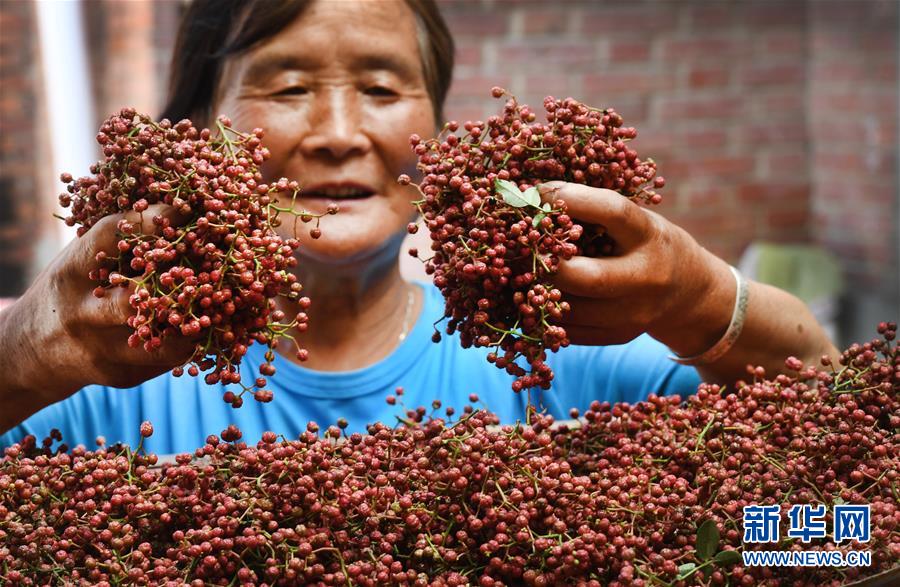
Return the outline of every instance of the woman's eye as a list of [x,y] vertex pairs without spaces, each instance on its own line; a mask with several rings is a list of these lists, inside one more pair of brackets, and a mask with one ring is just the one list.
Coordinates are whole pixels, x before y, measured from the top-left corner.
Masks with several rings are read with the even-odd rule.
[[291,96],[304,95],[308,93],[308,91],[305,87],[299,86],[291,86],[278,91],[273,94],[279,96]]
[[384,86],[374,85],[376,86],[370,86],[365,89],[364,93],[369,96],[380,97],[392,97],[397,96],[397,93],[393,90]]

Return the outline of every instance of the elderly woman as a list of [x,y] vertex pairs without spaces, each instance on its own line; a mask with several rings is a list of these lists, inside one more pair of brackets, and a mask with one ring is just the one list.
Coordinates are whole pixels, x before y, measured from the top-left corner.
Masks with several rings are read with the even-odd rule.
[[[272,156],[263,170],[267,176],[297,179],[304,188],[298,206],[319,214],[336,201],[342,211],[323,222],[323,238],[304,240],[296,272],[313,304],[309,326],[301,341],[311,352],[301,367],[286,348],[270,383],[276,399],[267,405],[249,401],[237,411],[218,399],[224,389],[210,389],[201,378],[174,378],[167,372],[190,356],[190,341],[171,340],[156,355],[126,346],[128,306],[125,290],[97,300],[87,278],[94,252],[115,242],[115,218],[107,219],[68,246],[15,304],[0,313],[0,370],[3,374],[0,444],[10,444],[28,432],[42,437],[55,426],[69,443],[91,443],[98,435],[135,444],[141,420],[153,420],[157,431],[147,446],[158,452],[188,451],[202,444],[205,437],[235,423],[252,443],[267,429],[295,436],[309,419],[328,424],[343,416],[355,430],[374,420],[392,421],[399,410],[384,398],[403,386],[405,406],[429,405],[434,398],[460,409],[472,392],[480,392],[487,406],[508,422],[525,417],[526,398],[509,392],[510,377],[486,362],[484,349],[463,350],[454,338],[431,343],[432,323],[444,313],[440,293],[429,284],[407,283],[400,275],[398,257],[407,223],[414,219],[414,191],[395,182],[399,174],[415,172],[408,136],[433,136],[451,78],[453,43],[433,0],[331,1],[195,0],[186,13],[175,52],[166,117],[209,124],[218,113],[230,116],[238,129],[264,128]],[[749,362],[777,372],[788,354],[810,361],[837,351],[800,301],[777,289],[746,281],[677,226],[607,190],[564,184],[558,192],[577,219],[605,225],[625,250],[615,258],[572,258],[554,278],[573,306],[565,326],[576,344],[548,358],[556,374],[552,390],[531,396],[538,405],[559,416],[597,400],[636,401],[650,393],[691,392],[700,379],[730,382],[740,377]],[[254,373],[265,359],[258,344],[245,356],[244,373]]]

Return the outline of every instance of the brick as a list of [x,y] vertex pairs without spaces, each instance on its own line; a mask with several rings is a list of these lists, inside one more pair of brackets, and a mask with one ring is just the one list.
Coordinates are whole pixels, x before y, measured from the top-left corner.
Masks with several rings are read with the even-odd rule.
[[[634,149],[638,151],[643,158],[651,157],[661,165],[661,162],[666,160],[671,157],[671,154],[682,141],[671,132],[667,132],[652,128],[638,122],[630,117],[625,117],[626,124],[634,126],[638,129],[638,135],[632,144]],[[664,167],[660,167],[660,170],[664,171]]]
[[710,178],[714,177],[732,180],[744,178],[754,171],[755,161],[752,156],[738,155],[736,156],[706,156],[666,162],[664,176],[671,180],[675,180],[673,185],[677,185],[680,179]]
[[894,226],[893,219],[883,214],[878,214],[879,210],[875,207],[870,207],[872,208],[860,210],[858,215],[854,219],[854,225],[860,229],[860,239],[872,253],[883,255],[891,249],[891,244],[885,237],[889,236],[893,230]]
[[786,2],[775,2],[759,1],[757,2],[746,2],[739,5],[742,10],[741,21],[753,28],[774,28],[797,27],[806,24],[807,3],[798,1]]
[[598,42],[590,41],[579,42],[567,41],[510,41],[501,43],[498,48],[498,56],[505,67],[514,66],[526,66],[530,68],[587,65],[597,65]]
[[702,149],[719,149],[724,147],[728,140],[728,132],[722,128],[710,128],[706,129],[690,128],[680,133],[678,142],[686,148],[691,150]]
[[861,82],[869,77],[871,69],[869,64],[863,63],[855,59],[849,59],[838,56],[833,56],[825,58],[814,59],[810,67],[810,74],[814,79],[827,80],[829,84],[833,84],[837,82]]
[[741,97],[735,96],[721,95],[723,96],[703,97],[699,96],[680,98],[657,98],[656,108],[661,120],[670,120],[674,123],[688,121],[707,120],[730,119],[740,116],[744,110]]
[[691,3],[687,8],[689,23],[691,31],[702,34],[710,29],[715,28],[731,27],[738,22],[739,15],[734,6],[723,3],[715,3],[708,2],[704,3]]
[[677,15],[674,5],[665,3],[651,3],[643,5],[634,5],[634,3],[620,3],[598,2],[584,6],[584,11],[580,16],[580,32],[587,35],[610,34],[616,34],[625,31],[633,31],[645,37],[676,29]]
[[688,87],[697,89],[706,88],[717,88],[728,86],[731,76],[732,66],[695,66],[688,71],[687,78]]
[[756,147],[766,143],[783,144],[795,144],[806,143],[806,124],[796,120],[791,121],[765,121],[738,127],[738,136],[741,143]]
[[[839,29],[836,25],[828,26],[815,30],[810,34],[812,55],[839,55],[857,51],[877,55],[888,55],[896,53],[898,41],[895,30],[879,31],[876,24],[849,26],[845,29]],[[897,17],[893,16],[895,23]]]
[[[872,64],[869,70],[869,77],[867,81],[870,83],[877,83],[882,85],[889,89],[896,89],[898,78],[898,62],[895,60]],[[896,50],[893,55],[896,57]]]
[[683,228],[704,246],[714,241],[733,243],[736,237],[745,234],[752,234],[752,226],[748,226],[746,215],[735,214],[734,211],[698,208],[678,217],[676,224]]
[[745,49],[744,43],[738,39],[731,37],[698,36],[694,37],[669,40],[663,42],[661,53],[665,61],[681,63],[687,60],[710,59],[728,60],[741,55]]
[[794,244],[803,243],[808,243],[810,238],[810,230],[807,222],[803,227],[795,227],[797,226],[774,228],[769,227],[760,235],[759,239],[774,243]]
[[[860,32],[860,48],[867,53],[882,53],[896,56],[898,41],[897,32],[894,28],[886,31],[873,31],[871,27],[867,27]],[[892,17],[895,23],[897,20],[896,12]]]
[[760,53],[768,58],[775,57],[791,57],[805,61],[808,42],[807,30],[796,28],[792,30],[762,30],[756,37],[756,42]]
[[864,190],[855,184],[852,177],[841,174],[841,177],[835,181],[824,181],[818,176],[813,179],[818,179],[817,192],[817,200],[827,204],[829,211],[838,211],[855,207],[858,203],[848,198],[848,194],[859,195],[864,195]]
[[610,68],[601,73],[585,75],[583,79],[584,91],[593,95],[607,95],[611,93],[620,94],[660,92],[674,88],[674,81],[671,73],[651,71],[620,71]]
[[794,121],[803,116],[807,103],[806,96],[802,86],[767,89],[759,94],[750,96],[754,103],[754,111],[761,114],[765,119],[783,119]]
[[817,92],[813,99],[814,104],[823,104],[834,111],[841,110],[848,112],[852,112],[854,116],[858,116],[870,113],[880,116],[888,114],[894,117],[897,106],[897,93],[864,92],[857,90],[856,92],[850,91],[845,92],[839,91],[832,92],[826,91]]
[[767,182],[757,183],[742,184],[737,191],[738,201],[744,204],[757,204],[765,202],[773,204],[777,206],[785,202],[807,202],[810,194],[810,187],[807,183],[785,184],[779,184]]
[[802,84],[805,79],[805,67],[803,63],[788,63],[784,64],[765,64],[753,65],[745,69],[740,72],[740,80],[743,85],[755,86],[768,85],[781,85]]
[[[880,240],[891,233],[895,217],[889,212],[893,209],[892,201],[884,201],[879,197],[866,190],[861,190],[851,184],[843,188],[835,187],[840,197],[824,200],[817,195],[825,188],[830,186],[816,186],[816,194],[811,203],[815,210],[825,214],[827,218],[831,219],[830,224],[836,226],[836,231],[841,235],[860,240]],[[874,234],[862,231],[862,218],[877,218],[887,221],[886,230],[880,234]]]
[[896,170],[896,154],[882,151],[860,148],[861,149],[818,152],[813,157],[813,163],[834,174],[844,174],[853,173],[861,175],[884,173],[889,175]]
[[521,11],[522,29],[523,33],[527,35],[541,35],[562,34],[568,31],[568,27],[569,21],[568,12],[557,8],[534,8],[528,7]]
[[772,242],[789,244],[804,243],[809,241],[810,230],[808,214],[800,211],[774,211],[764,217],[764,231],[760,239]]
[[498,85],[505,88],[509,88],[511,81],[508,76],[485,75],[474,75],[470,76],[460,76],[455,78],[451,86],[450,92],[451,96],[470,97],[476,97],[489,99],[491,88]]
[[14,75],[12,76],[5,76],[3,79],[3,91],[4,95],[14,95],[21,96],[23,92],[30,90],[32,86],[32,80],[25,76],[21,75]]
[[[727,189],[721,186],[699,185],[695,182],[690,184],[684,189],[679,189],[677,196],[677,203],[682,205],[687,209],[706,208],[729,201],[729,194]],[[663,196],[667,201],[671,201],[667,194]]]
[[809,32],[810,44],[810,50],[812,55],[822,55],[832,53],[843,53],[856,49],[859,45],[859,41],[858,34],[851,29],[842,30],[836,26],[826,25],[817,19],[814,21],[815,27]]
[[626,63],[645,62],[650,59],[651,51],[651,39],[645,40],[610,40],[608,48],[608,54],[609,60],[613,63]]
[[464,67],[469,66],[480,66],[482,62],[482,48],[481,44],[469,43],[464,44],[456,43],[454,59],[456,66]]
[[27,25],[24,15],[17,13],[5,8],[0,14],[0,32],[12,39],[16,36],[16,31]]
[[441,6],[441,10],[451,32],[456,37],[471,37],[498,36],[506,34],[509,28],[509,14],[502,11],[491,11],[465,3],[443,2]]
[[845,27],[865,23],[880,24],[884,26],[891,26],[890,22],[885,24],[884,20],[894,17],[893,25],[896,29],[896,4],[892,2],[885,2],[877,0],[858,0],[852,3],[838,2],[813,2],[810,4],[813,22],[824,23]]
[[0,80],[9,75],[12,75],[16,72],[28,67],[27,57],[23,52],[15,50],[5,50],[0,47]]
[[809,155],[803,143],[795,147],[788,145],[786,151],[783,145],[774,145],[782,152],[763,152],[761,157],[760,174],[767,180],[774,180],[805,181],[808,176]]
[[[572,93],[572,84],[569,76],[562,74],[551,74],[547,75],[528,75],[525,79],[525,88],[526,94],[540,94],[537,100],[530,100],[525,103],[534,104],[536,108],[541,103],[544,97],[548,95],[559,97],[566,97]],[[525,98],[523,95],[523,102]]]

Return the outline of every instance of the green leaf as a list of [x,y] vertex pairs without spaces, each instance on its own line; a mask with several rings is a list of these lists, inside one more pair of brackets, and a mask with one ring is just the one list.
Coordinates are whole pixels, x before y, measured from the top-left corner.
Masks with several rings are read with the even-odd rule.
[[696,563],[691,562],[680,565],[678,568],[678,579],[682,580],[686,578],[691,574],[692,574],[696,567]]
[[840,496],[836,496],[833,501],[833,504],[836,505],[842,505],[846,503]]
[[498,179],[495,182],[495,188],[496,192],[504,202],[514,207],[521,208],[530,204],[516,184],[506,180]]
[[547,216],[542,212],[538,212],[534,217],[532,223],[533,227],[537,228],[542,220],[542,219]]
[[717,550],[720,536],[716,525],[714,521],[710,519],[702,523],[697,532],[696,551],[701,560],[709,560]]
[[546,202],[541,206],[541,210],[548,213],[551,212],[552,209],[550,203],[546,203]]
[[523,198],[527,201],[529,205],[539,208],[541,204],[541,200],[540,193],[536,187],[530,187],[523,192]]
[[742,562],[742,558],[739,552],[735,550],[724,550],[717,553],[714,558],[715,562],[719,565],[725,566]]

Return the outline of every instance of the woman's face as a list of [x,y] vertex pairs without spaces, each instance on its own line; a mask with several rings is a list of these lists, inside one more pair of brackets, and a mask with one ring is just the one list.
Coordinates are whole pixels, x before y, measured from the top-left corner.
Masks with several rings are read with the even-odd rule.
[[[433,133],[433,112],[423,75],[413,13],[402,0],[316,1],[291,24],[266,42],[226,63],[213,112],[231,117],[235,128],[247,131],[259,126],[267,131],[263,141],[273,154],[262,170],[268,181],[282,176],[300,182],[301,192],[296,208],[323,214],[331,201],[341,206],[339,214],[321,219],[322,238],[315,240],[308,237],[310,225],[298,224],[298,237],[303,242],[299,255],[331,264],[356,264],[398,248],[404,227],[414,216],[415,188],[397,185],[395,178],[414,169],[414,159],[407,139],[415,132],[425,137]],[[283,233],[292,233],[292,218],[286,218]]]

